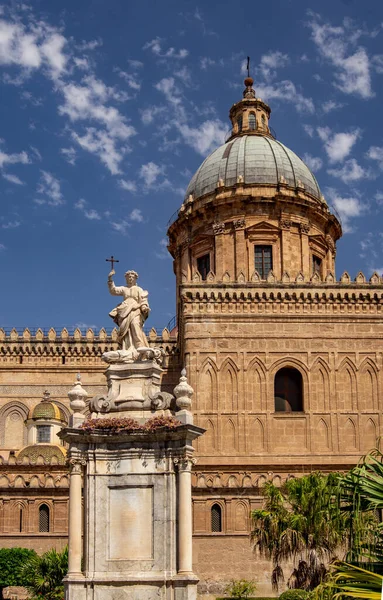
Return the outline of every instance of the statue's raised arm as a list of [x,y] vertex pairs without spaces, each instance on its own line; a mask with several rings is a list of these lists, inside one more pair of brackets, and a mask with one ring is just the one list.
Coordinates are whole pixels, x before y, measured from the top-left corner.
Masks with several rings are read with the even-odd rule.
[[[126,286],[115,286],[113,279],[115,273],[113,269],[109,274],[108,279],[108,287],[111,294],[123,296],[123,301],[116,307],[109,314],[119,328],[118,340],[121,348],[119,352],[120,358],[127,362],[132,362],[145,357],[149,351],[147,339],[143,330],[143,325],[150,312],[148,300],[148,292],[139,287],[136,283],[139,275],[134,271],[125,272]],[[106,353],[105,360],[109,361],[107,356],[113,353]],[[110,355],[109,359],[113,359]]]

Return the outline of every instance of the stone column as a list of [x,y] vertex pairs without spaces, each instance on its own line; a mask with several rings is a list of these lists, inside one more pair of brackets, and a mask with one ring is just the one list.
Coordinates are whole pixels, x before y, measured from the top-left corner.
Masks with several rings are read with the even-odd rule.
[[191,472],[193,459],[185,457],[178,460],[178,466],[179,477],[178,488],[178,573],[183,574],[192,573],[192,504],[191,481]]
[[69,563],[68,568],[68,578],[79,578],[83,576],[81,569],[82,545],[82,471],[86,461],[80,458],[74,457],[69,460],[71,469],[69,495],[69,531],[68,554]]

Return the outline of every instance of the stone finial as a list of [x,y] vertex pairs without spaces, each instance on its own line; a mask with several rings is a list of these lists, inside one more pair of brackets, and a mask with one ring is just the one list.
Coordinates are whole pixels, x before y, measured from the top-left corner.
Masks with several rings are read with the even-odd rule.
[[185,367],[181,372],[181,376],[178,385],[174,388],[173,392],[176,398],[176,404],[180,412],[177,413],[177,417],[180,418],[181,422],[192,423],[193,419],[190,411],[191,407],[191,398],[194,392],[193,388],[189,384],[187,380]]
[[76,377],[76,381],[72,389],[68,392],[68,396],[70,401],[70,407],[74,413],[71,417],[71,421],[70,423],[72,427],[78,427],[83,421],[85,417],[82,413],[86,407],[86,403],[85,401],[88,396],[88,394],[82,386],[80,373],[78,373]]

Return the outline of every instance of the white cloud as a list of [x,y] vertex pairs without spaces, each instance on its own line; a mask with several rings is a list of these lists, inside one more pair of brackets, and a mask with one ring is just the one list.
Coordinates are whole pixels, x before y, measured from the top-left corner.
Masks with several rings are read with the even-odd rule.
[[108,168],[112,175],[116,175],[121,173],[120,164],[123,159],[125,153],[128,149],[123,147],[121,148],[117,146],[115,138],[107,132],[102,130],[98,130],[92,127],[86,128],[86,133],[82,136],[73,131],[72,132],[72,138],[84,149],[96,155],[107,168]]
[[131,227],[131,223],[127,220],[123,219],[117,222],[110,222],[110,226],[111,225],[113,230],[120,234],[125,235],[127,234],[127,230]]
[[208,68],[216,65],[216,61],[212,59],[209,57],[201,57],[200,60],[200,68],[203,70],[207,70]]
[[81,211],[88,220],[101,220],[101,216],[97,210],[91,208],[87,208],[87,201],[83,199],[79,199],[75,204],[75,208]]
[[347,184],[353,183],[362,179],[368,179],[373,177],[373,174],[368,170],[364,168],[354,159],[350,159],[345,162],[343,166],[337,169],[329,169],[328,172],[331,175],[340,179]]
[[374,68],[378,74],[383,74],[383,55],[381,54],[382,55],[377,55],[373,56],[371,61],[374,67]]
[[321,158],[317,157],[315,157],[307,153],[306,152],[303,156],[303,160],[312,171],[317,171],[321,169],[323,165],[323,162]]
[[312,138],[314,137],[314,127],[310,125],[306,124],[303,124],[303,128],[308,136]]
[[103,42],[101,38],[99,38],[95,40],[85,41],[87,40],[82,40],[82,42],[78,44],[76,44],[76,48],[81,51],[94,50],[99,47],[103,45]]
[[316,14],[308,24],[311,30],[313,40],[320,54],[324,58],[335,67],[335,78],[334,85],[346,94],[355,94],[360,96],[365,99],[370,98],[374,95],[371,87],[370,68],[369,58],[366,51],[363,47],[354,47],[362,32],[360,30],[356,30],[350,20],[344,20],[342,26],[334,27],[327,23],[322,23]]
[[132,74],[126,72],[119,69],[117,69],[117,70],[119,77],[123,79],[132,90],[139,91],[141,88],[141,83],[138,81],[136,76]]
[[146,187],[152,187],[157,181],[158,177],[164,173],[164,167],[160,166],[153,162],[149,162],[149,163],[142,165],[140,169],[139,174],[140,178],[144,180]]
[[3,172],[2,175],[2,177],[8,181],[17,185],[24,185],[24,183],[20,178],[15,175]]
[[378,164],[379,168],[383,170],[383,147],[373,146],[371,146],[368,151],[366,156],[370,159],[376,161]]
[[379,206],[383,206],[383,192],[379,191],[377,191],[374,197],[376,201],[376,202]]
[[360,136],[360,130],[356,129],[350,133],[341,133],[331,134],[331,130],[327,127],[318,127],[317,130],[318,134],[324,145],[325,150],[329,158],[330,162],[336,162],[344,160],[350,153],[353,146]]
[[65,203],[61,190],[60,182],[50,172],[42,170],[41,175],[40,181],[37,188],[37,193],[44,198],[38,198],[34,201],[38,204],[47,204],[53,206],[57,206],[61,205]]
[[21,222],[17,220],[12,220],[14,221],[9,221],[2,224],[1,227],[3,229],[13,229],[18,228],[21,224]]
[[200,154],[204,156],[206,155],[220,145],[224,143],[225,137],[227,133],[227,128],[220,120],[217,119],[213,120],[207,120],[197,127],[192,127],[186,124],[177,123],[177,128],[181,134],[185,142]]
[[66,40],[58,31],[51,27],[46,26],[45,22],[34,23],[29,30],[19,22],[8,22],[4,20],[0,20],[0,64],[9,65],[16,65],[22,68],[27,76],[29,72],[42,66],[46,67],[48,76],[55,80],[65,72],[68,57],[64,51]]
[[141,111],[141,119],[144,125],[149,125],[155,121],[156,117],[160,114],[164,112],[166,109],[165,107],[157,106],[151,106]]
[[360,199],[356,196],[350,197],[341,197],[338,192],[332,188],[327,188],[326,193],[332,204],[339,214],[342,222],[343,233],[352,233],[354,230],[350,223],[351,219],[359,217],[363,215],[367,207],[363,205]]
[[68,163],[74,166],[76,162],[77,154],[76,150],[72,147],[68,147],[70,148],[63,148],[59,151],[63,154]]
[[293,103],[298,112],[313,113],[315,109],[313,100],[304,96],[299,92],[298,92],[294,83],[289,80],[285,80],[272,84],[256,85],[256,95],[265,100],[272,100],[274,99],[281,100]]
[[326,114],[332,111],[342,108],[345,105],[343,104],[330,100],[328,101],[323,103],[322,108],[323,112]]
[[165,51],[162,50],[162,42],[161,38],[157,37],[156,38],[146,43],[143,47],[144,50],[149,49],[157,56],[161,58],[166,58],[183,59],[187,57],[189,53],[187,49],[181,49],[177,52],[174,47],[170,47]]
[[136,192],[137,188],[137,187],[135,182],[130,180],[120,179],[118,182],[120,188],[122,189],[133,193]]
[[128,64],[134,69],[139,69],[143,67],[144,65],[144,63],[138,60],[130,59],[128,59]]
[[0,251],[4,251],[6,248],[6,246],[4,244],[0,243]]
[[290,61],[289,56],[279,51],[271,51],[268,53],[263,55],[260,60],[259,69],[262,75],[266,81],[271,80],[275,78],[277,69],[284,68]]
[[133,209],[129,216],[130,220],[136,222],[143,222],[144,220],[144,218],[140,209],[134,208],[136,209]]
[[171,256],[167,249],[167,243],[168,245],[167,239],[163,239],[159,241],[160,250],[156,252],[155,253],[156,257],[162,260],[171,258]]
[[16,163],[26,164],[31,163],[27,153],[25,151],[19,152],[21,153],[8,154],[0,150],[0,168],[2,168],[6,165],[11,164],[18,164]]

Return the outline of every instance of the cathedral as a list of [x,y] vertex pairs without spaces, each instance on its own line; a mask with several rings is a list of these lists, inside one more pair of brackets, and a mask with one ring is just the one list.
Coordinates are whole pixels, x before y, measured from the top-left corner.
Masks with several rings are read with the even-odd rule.
[[[194,423],[207,431],[196,443],[196,463],[193,469],[193,569],[200,579],[200,594],[218,591],[217,584],[235,578],[258,579],[260,593],[268,591],[270,567],[253,554],[250,542],[250,511],[261,506],[264,481],[282,484],[286,479],[314,471],[348,470],[374,445],[383,428],[381,421],[383,280],[376,272],[368,279],[360,272],[353,281],[347,272],[335,277],[336,244],[342,233],[340,219],[331,212],[312,172],[294,152],[276,140],[269,123],[271,108],[255,94],[252,78],[246,77],[243,98],[230,108],[231,133],[226,142],[206,158],[189,183],[183,203],[168,225],[169,250],[174,264],[177,315],[174,329],[148,332],[149,346],[161,349],[165,355],[162,379],[163,389],[172,393],[184,365],[193,390]],[[44,551],[52,547],[61,548],[67,543],[68,513],[68,471],[65,448],[57,434],[68,422],[70,412],[68,396],[79,372],[89,398],[104,392],[102,353],[118,349],[117,331],[60,331],[0,330],[0,533],[1,547],[20,546]]]

